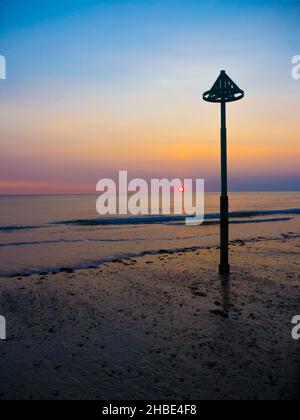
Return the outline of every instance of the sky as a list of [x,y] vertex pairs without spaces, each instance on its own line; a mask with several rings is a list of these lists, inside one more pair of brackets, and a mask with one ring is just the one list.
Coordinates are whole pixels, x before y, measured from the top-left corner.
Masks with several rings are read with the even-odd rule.
[[300,54],[300,1],[174,0],[42,0],[0,0],[0,54],[7,59],[7,79],[0,82],[0,194],[93,193],[100,178],[116,178],[118,171],[127,169],[130,178],[205,178],[207,191],[218,191],[220,187],[220,126],[219,106],[202,101],[203,92],[209,90],[223,68],[245,93],[244,100],[228,105],[228,133],[229,187],[230,191],[287,191],[300,190],[300,140],[299,123],[300,81],[292,78],[292,57]]

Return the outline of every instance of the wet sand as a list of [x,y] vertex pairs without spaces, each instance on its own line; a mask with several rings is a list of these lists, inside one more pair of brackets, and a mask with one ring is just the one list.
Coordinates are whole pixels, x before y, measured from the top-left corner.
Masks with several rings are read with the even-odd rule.
[[232,271],[230,283],[222,282],[217,272],[218,250],[214,248],[208,250],[156,255],[109,263],[101,267],[75,271],[66,270],[59,273],[0,279],[0,314],[6,316],[8,340],[0,342],[0,399],[195,399],[295,399],[299,398],[300,360],[300,341],[294,341],[291,336],[291,319],[300,313],[300,238],[292,233],[270,241],[263,238],[248,242],[237,241],[231,245]]

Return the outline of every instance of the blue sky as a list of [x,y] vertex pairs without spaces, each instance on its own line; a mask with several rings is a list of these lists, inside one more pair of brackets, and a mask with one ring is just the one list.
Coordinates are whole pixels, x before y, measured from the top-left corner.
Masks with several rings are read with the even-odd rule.
[[[11,75],[27,78],[63,76],[78,79],[85,70],[88,75],[106,83],[109,78],[113,81],[115,75],[119,77],[122,70],[126,79],[134,68],[139,76],[141,68],[136,68],[136,62],[150,61],[160,56],[212,60],[213,64],[221,62],[232,66],[238,62],[243,66],[251,65],[251,60],[268,62],[268,71],[273,73],[275,65],[281,64],[275,59],[282,56],[282,63],[298,50],[300,30],[300,7],[298,1],[223,1],[168,0],[150,1],[84,0],[39,1],[31,0],[25,1],[2,1],[1,12],[2,51],[11,60]],[[118,68],[111,69],[113,64],[118,64]]]
[[[49,143],[62,144],[67,149],[79,132],[86,145],[86,163],[78,162],[78,154],[82,153],[80,146],[70,158],[64,150],[64,165],[69,165],[71,174],[77,173],[74,183],[93,184],[97,176],[96,162],[88,166],[88,159],[93,153],[97,138],[105,151],[106,172],[98,175],[110,175],[122,163],[142,175],[141,171],[150,176],[154,162],[161,169],[161,163],[155,154],[149,160],[149,149],[138,149],[138,135],[144,143],[150,127],[162,127],[153,133],[153,142],[159,151],[162,144],[173,145],[171,129],[166,133],[162,125],[178,127],[174,133],[174,143],[176,147],[186,139],[186,148],[193,147],[196,137],[195,132],[199,129],[199,141],[207,152],[208,137],[213,135],[216,146],[218,132],[208,131],[217,127],[218,110],[201,103],[201,93],[212,85],[220,70],[224,68],[246,92],[246,102],[232,109],[237,126],[232,127],[232,141],[245,144],[251,140],[259,155],[263,143],[272,153],[272,140],[275,146],[269,174],[262,165],[261,186],[265,189],[276,189],[279,180],[282,189],[300,189],[300,174],[296,166],[296,160],[299,156],[296,134],[292,130],[297,128],[300,84],[291,79],[291,57],[300,53],[300,3],[296,1],[243,1],[171,0],[149,1],[44,0],[14,1],[1,1],[0,12],[0,53],[6,56],[8,79],[1,86],[2,159],[10,163],[10,170],[0,174],[2,178],[18,182],[20,175],[32,183],[36,178],[58,182],[60,178],[47,169],[52,151]],[[232,189],[249,189],[257,177],[247,160],[244,175],[240,163],[232,161]],[[213,161],[210,169],[205,167],[207,156],[205,151],[203,158],[203,173],[197,174],[207,178],[211,189],[218,189],[218,161]],[[290,154],[285,154],[285,161],[291,156],[291,165],[283,170],[279,167],[280,142],[286,142]],[[136,159],[118,151],[121,144],[137,148]],[[184,172],[184,162],[174,158],[174,175]],[[249,124],[253,138],[244,131],[238,140],[238,128]],[[186,167],[190,175],[195,175],[196,168],[188,161]],[[259,126],[262,113],[265,113],[261,131],[252,129]],[[118,148],[109,150],[112,137]],[[75,125],[81,119],[75,133],[71,129],[74,120]],[[70,176],[63,179],[66,185],[73,182]],[[181,129],[178,122],[188,135],[178,134]],[[283,132],[288,132],[287,138],[278,137]],[[61,131],[52,129],[56,122]],[[90,133],[91,119],[95,129]],[[121,137],[125,127],[124,144]],[[168,168],[166,175],[173,175]]]

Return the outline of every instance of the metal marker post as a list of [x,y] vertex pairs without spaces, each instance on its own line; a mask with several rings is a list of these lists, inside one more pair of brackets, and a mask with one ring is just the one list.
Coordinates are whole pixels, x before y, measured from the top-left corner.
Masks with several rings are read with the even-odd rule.
[[211,90],[204,93],[203,99],[208,102],[221,104],[221,187],[220,210],[220,258],[219,273],[223,275],[230,275],[229,254],[229,210],[228,187],[227,162],[227,139],[226,116],[226,102],[233,102],[242,99],[244,96],[244,92],[229,78],[224,70],[223,70]]

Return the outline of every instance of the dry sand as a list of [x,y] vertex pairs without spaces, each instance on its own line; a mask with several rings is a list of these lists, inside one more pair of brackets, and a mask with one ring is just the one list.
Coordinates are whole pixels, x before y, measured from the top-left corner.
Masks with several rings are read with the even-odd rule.
[[0,314],[7,318],[8,341],[0,341],[0,399],[219,399],[295,399],[299,397],[300,359],[300,341],[294,341],[291,336],[291,318],[300,313],[299,292],[300,239],[292,234],[270,241],[262,239],[247,243],[237,242],[231,245],[233,272],[230,278],[230,285],[221,283],[216,271],[218,260],[218,249],[141,257],[137,259],[107,264],[99,268],[19,278],[0,279]]

